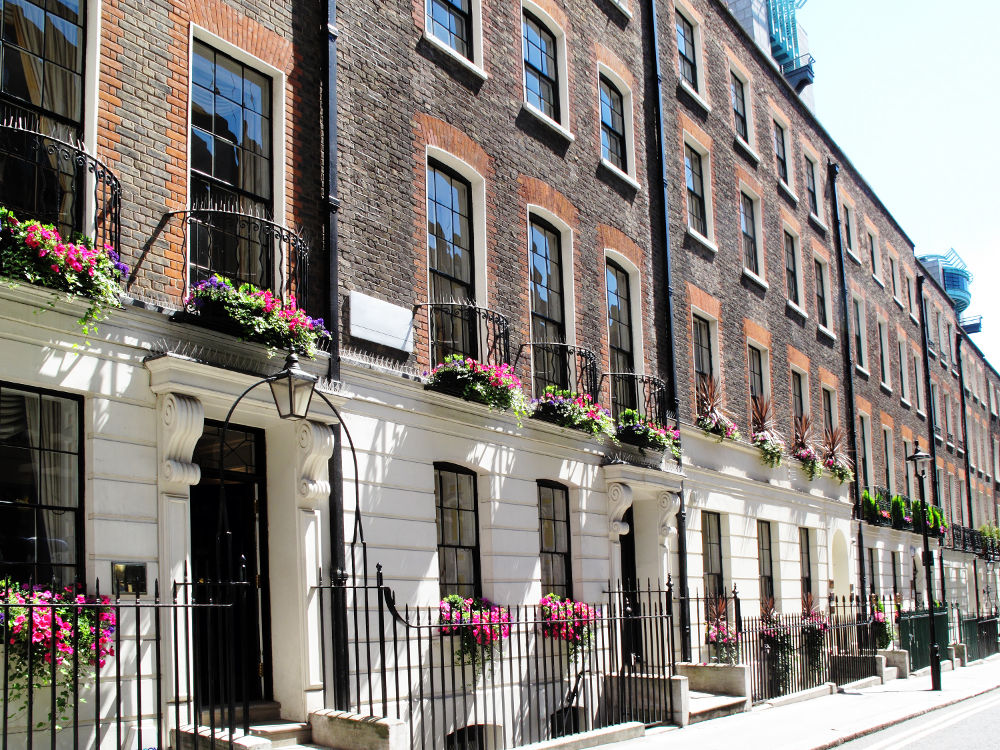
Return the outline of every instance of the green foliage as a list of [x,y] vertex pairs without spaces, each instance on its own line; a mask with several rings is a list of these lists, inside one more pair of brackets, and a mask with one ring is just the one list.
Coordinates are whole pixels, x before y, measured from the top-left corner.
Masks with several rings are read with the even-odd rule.
[[681,462],[680,434],[676,428],[662,425],[651,420],[642,418],[636,410],[626,409],[622,411],[619,423],[616,427],[615,435],[618,441],[636,446],[640,448],[658,451],[665,451],[669,450],[676,461]]
[[615,441],[615,426],[609,411],[593,400],[589,393],[580,394],[548,386],[541,398],[534,400],[535,410],[533,416],[561,426],[582,431],[594,435],[605,435]]
[[893,528],[902,529],[907,525],[906,519],[907,515],[907,509],[904,499],[899,495],[892,496],[890,508],[891,522]]
[[263,290],[246,283],[236,287],[225,277],[214,275],[194,286],[187,300],[187,308],[206,316],[217,316],[234,324],[242,340],[261,343],[273,350],[293,350],[314,358],[320,341],[332,337],[321,319],[313,319],[297,306],[294,296],[285,301],[268,290]]
[[528,414],[529,406],[521,382],[509,364],[495,365],[484,364],[457,354],[447,356],[445,362],[440,364],[431,371],[427,384],[427,388],[448,392],[470,401],[480,403],[498,411],[512,411],[520,424],[523,417]]
[[14,281],[24,281],[51,289],[68,297],[82,296],[92,303],[78,322],[86,336],[97,331],[97,323],[107,318],[109,308],[120,307],[121,283],[129,270],[121,261],[116,251],[108,244],[96,249],[91,238],[77,234],[68,239],[63,239],[54,226],[36,221],[18,221],[9,209],[0,206],[0,274]]

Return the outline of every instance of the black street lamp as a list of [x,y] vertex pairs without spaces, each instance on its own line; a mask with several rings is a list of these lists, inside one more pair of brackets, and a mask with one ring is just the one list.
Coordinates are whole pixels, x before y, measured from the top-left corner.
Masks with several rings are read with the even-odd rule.
[[911,462],[920,478],[919,491],[922,512],[920,521],[923,541],[923,563],[925,570],[928,605],[930,620],[930,663],[932,687],[932,691],[941,691],[941,676],[940,653],[936,631],[934,607],[933,586],[933,557],[929,547],[928,528],[929,510],[925,498],[926,464],[932,459],[929,454],[921,450],[918,444],[913,454],[907,457],[906,461]]

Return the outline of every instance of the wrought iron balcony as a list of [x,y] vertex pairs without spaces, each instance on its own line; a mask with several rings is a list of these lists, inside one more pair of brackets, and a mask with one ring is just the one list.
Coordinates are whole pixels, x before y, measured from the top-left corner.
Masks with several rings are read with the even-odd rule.
[[661,424],[666,424],[674,419],[674,414],[668,407],[667,398],[668,394],[666,383],[657,377],[632,373],[616,373],[606,372],[601,375],[602,387],[605,379],[609,381],[611,397],[611,406],[613,415],[617,420],[625,409],[635,410],[641,418]]
[[97,246],[108,244],[120,253],[122,184],[109,167],[85,151],[83,146],[25,127],[21,123],[10,121],[0,126],[0,204],[10,208],[19,220],[33,219],[54,225],[66,239],[77,233],[93,237]]
[[299,306],[309,310],[308,279],[310,247],[303,235],[265,218],[225,208],[196,208],[169,214],[183,218],[188,262],[188,287],[216,275],[225,276],[235,285],[246,283],[284,295],[294,295]]
[[509,319],[500,313],[471,303],[455,302],[428,302],[417,304],[415,308],[427,310],[431,349],[431,363],[435,365],[443,362],[446,357],[455,354],[489,364],[510,364],[510,350]]
[[527,342],[519,347],[514,364],[516,370],[522,356],[530,355],[532,393],[535,398],[540,397],[548,386],[581,394],[589,394],[597,399],[600,383],[598,377],[598,358],[594,352],[585,348],[557,342]]

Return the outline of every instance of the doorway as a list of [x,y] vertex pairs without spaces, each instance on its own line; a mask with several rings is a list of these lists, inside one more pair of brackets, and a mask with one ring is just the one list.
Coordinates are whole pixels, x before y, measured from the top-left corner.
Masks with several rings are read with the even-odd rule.
[[[194,460],[201,468],[201,481],[191,489],[190,515],[192,596],[197,604],[215,603],[229,606],[194,609],[193,624],[195,690],[203,706],[215,705],[232,697],[235,702],[271,700],[272,692],[267,564],[265,443],[263,430],[231,425],[226,432],[226,444],[220,449],[222,424],[208,421],[194,451]],[[221,497],[224,482],[225,502]]]

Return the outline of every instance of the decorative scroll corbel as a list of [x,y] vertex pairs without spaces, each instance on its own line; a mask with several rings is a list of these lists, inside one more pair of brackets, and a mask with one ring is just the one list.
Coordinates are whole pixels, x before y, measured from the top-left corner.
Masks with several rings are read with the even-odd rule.
[[680,498],[678,493],[670,491],[661,491],[657,497],[659,512],[659,540],[661,545],[665,546],[669,549],[673,547],[672,541],[678,536],[675,521],[676,515],[680,507]]
[[164,483],[178,487],[195,486],[200,480],[200,467],[192,461],[193,452],[198,440],[202,436],[204,425],[204,410],[200,401],[192,397],[168,392],[163,398],[161,412],[162,447],[161,476]]
[[626,484],[616,482],[608,484],[608,503],[609,537],[612,541],[617,541],[620,536],[630,532],[629,524],[622,520],[624,515],[633,503],[633,492],[631,487]]
[[327,472],[327,465],[335,446],[333,430],[328,425],[302,420],[297,429],[298,459],[298,492],[300,505],[310,505],[321,498],[329,496],[331,487]]

